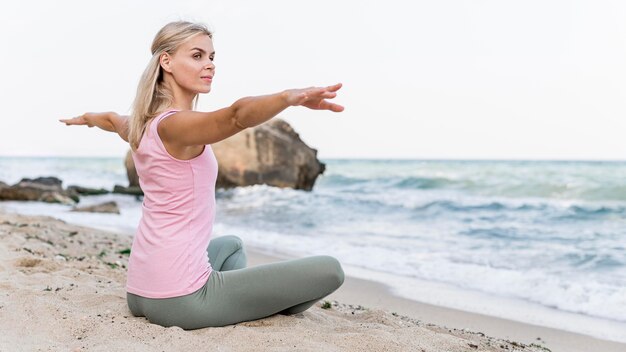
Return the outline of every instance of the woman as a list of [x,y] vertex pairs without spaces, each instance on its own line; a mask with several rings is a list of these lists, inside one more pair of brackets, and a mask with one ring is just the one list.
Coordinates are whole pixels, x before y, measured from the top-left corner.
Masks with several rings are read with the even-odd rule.
[[149,321],[166,327],[175,325],[185,329],[221,326],[262,318],[278,313],[291,314],[302,312],[341,286],[345,276],[339,262],[331,256],[315,256],[246,268],[246,253],[239,238],[235,236],[222,236],[211,240],[215,209],[215,184],[217,173],[217,163],[210,145],[233,135],[246,128],[255,126],[267,121],[288,107],[301,105],[307,108],[340,112],[344,107],[325,100],[334,98],[342,84],[321,88],[293,89],[270,95],[242,98],[230,106],[213,112],[193,112],[199,93],[209,93],[215,73],[212,33],[202,25],[185,22],[174,22],[166,25],[158,32],[152,44],[152,57],[140,81],[131,116],[127,118],[113,113],[89,113],[70,119],[60,119],[67,125],[85,125],[115,132],[131,145],[131,152],[144,194],[141,219],[132,245],[128,268],[127,288],[127,303],[132,314],[138,317],[145,316]]

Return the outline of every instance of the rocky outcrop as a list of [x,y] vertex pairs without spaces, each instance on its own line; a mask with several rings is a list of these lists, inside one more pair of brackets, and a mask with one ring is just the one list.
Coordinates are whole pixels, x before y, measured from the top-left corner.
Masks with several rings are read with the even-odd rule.
[[63,190],[61,180],[55,177],[40,177],[35,179],[31,179],[25,178],[16,184],[11,186],[0,187],[0,200],[40,201],[53,203],[72,204],[79,202],[79,198],[76,192],[69,190]]
[[281,119],[274,119],[257,127],[245,130],[212,146],[219,164],[218,187],[247,186],[257,184],[265,184],[282,188],[286,187],[311,191],[317,177],[324,172],[325,165],[317,160],[317,151],[307,146],[289,124]]
[[111,192],[107,190],[102,188],[98,189],[84,187],[76,185],[72,185],[67,187],[68,192],[74,192],[80,195],[96,195],[107,194]]
[[90,206],[78,207],[74,207],[71,211],[82,212],[90,212],[107,213],[111,213],[120,214],[119,208],[116,202],[112,201],[107,202]]
[[126,155],[124,162],[127,173],[127,175],[129,182],[129,187],[139,187],[139,179],[134,164],[134,160],[133,162],[131,151],[129,150]]
[[143,192],[139,186],[124,187],[124,186],[119,185],[115,185],[112,193],[123,194],[139,196],[143,195]]
[[132,157],[131,149],[126,154],[124,162],[129,182],[128,188],[121,185],[114,185],[113,193],[132,195],[138,196],[142,196],[143,192],[139,184],[139,178]]

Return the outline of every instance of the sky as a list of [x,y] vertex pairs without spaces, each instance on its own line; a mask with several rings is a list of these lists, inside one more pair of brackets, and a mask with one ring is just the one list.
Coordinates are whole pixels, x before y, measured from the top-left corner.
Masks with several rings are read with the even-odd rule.
[[345,111],[339,114],[292,107],[278,115],[290,123],[308,145],[318,150],[319,158],[626,160],[626,1],[583,0],[531,0],[329,1],[306,2],[269,0],[182,1],[14,1],[0,3],[0,33],[2,78],[0,89],[3,110],[0,131],[0,156],[124,156],[129,147],[116,134],[82,126],[66,126],[57,120],[90,111],[113,111],[128,115],[140,76],[150,57],[149,47],[156,32],[169,21],[184,20],[205,23],[214,33],[216,74],[210,94],[201,96],[198,111],[213,111],[229,105],[241,97],[274,93],[286,89],[344,83],[335,102],[345,106]]

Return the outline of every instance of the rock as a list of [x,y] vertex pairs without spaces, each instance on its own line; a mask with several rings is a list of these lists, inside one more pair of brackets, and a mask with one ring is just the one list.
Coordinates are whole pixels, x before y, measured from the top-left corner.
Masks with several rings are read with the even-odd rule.
[[98,195],[111,193],[108,190],[101,188],[100,189],[88,188],[80,186],[75,185],[71,185],[67,187],[67,191],[70,192],[74,192],[81,195]]
[[9,187],[9,185],[1,181],[0,182],[0,189],[2,188]]
[[62,181],[55,177],[38,177],[40,178],[32,179],[24,178],[15,186],[24,187],[31,187],[43,190],[61,192],[63,191],[62,185]]
[[119,185],[115,185],[112,193],[125,194],[140,196],[143,195],[143,192],[139,186],[126,187]]
[[317,159],[317,151],[307,146],[289,124],[281,119],[274,119],[257,127],[245,130],[212,146],[219,164],[218,187],[247,186],[257,184],[265,184],[278,187],[288,187],[296,189],[312,190],[317,177],[324,172],[326,166]]
[[112,201],[107,202],[90,206],[78,207],[74,207],[71,211],[84,212],[90,212],[109,213],[113,213],[120,214],[119,208],[116,202]]
[[13,200],[34,201],[38,200],[43,192],[42,190],[26,187],[10,186],[12,187],[6,187],[0,188],[0,200]]
[[69,189],[65,191],[65,194],[77,203],[80,202],[79,196],[77,192],[74,190],[69,190]]
[[36,200],[38,201],[50,203],[59,203],[67,205],[72,205],[76,203],[73,199],[66,195],[61,194],[58,192],[45,192]]
[[134,160],[133,162],[131,151],[129,150],[126,155],[124,163],[127,171],[127,175],[129,182],[129,187],[140,187],[139,183],[139,179],[134,164]]
[[55,177],[41,177],[36,179],[31,179],[25,178],[16,184],[8,187],[0,187],[0,200],[42,201],[66,204],[72,204],[79,201],[78,195],[72,191],[64,191],[62,187],[62,181]]
[[[317,151],[307,146],[288,123],[280,119],[274,119],[259,126],[245,130],[218,143],[213,144],[212,147],[218,161],[219,169],[216,187],[227,188],[260,184],[265,184],[278,187],[287,187],[311,191],[317,177],[324,172],[325,165],[316,158]],[[129,151],[126,156],[125,163],[130,185],[139,184],[132,158]],[[114,193],[129,193],[125,191],[118,191],[116,186]]]

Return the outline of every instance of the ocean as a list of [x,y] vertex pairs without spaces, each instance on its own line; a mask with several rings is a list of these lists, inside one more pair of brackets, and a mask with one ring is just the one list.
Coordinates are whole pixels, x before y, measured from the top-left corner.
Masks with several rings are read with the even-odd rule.
[[[346,274],[382,282],[391,286],[396,294],[418,301],[582,333],[605,339],[626,342],[626,162],[542,161],[353,160],[329,158],[325,174],[319,177],[312,192],[261,186],[241,187],[217,192],[217,210],[214,236],[233,234],[270,254],[314,255],[323,254],[335,256],[343,264]],[[0,180],[12,185],[24,177],[56,176],[63,180],[63,186],[74,185],[111,189],[115,184],[128,185],[122,158],[52,158],[0,157]],[[32,202],[0,202],[4,211],[53,216],[70,222],[114,231],[131,237],[141,217],[141,199],[133,196],[110,194],[81,198],[81,204],[92,204],[110,200],[118,201],[121,215],[69,212],[70,206]]]

